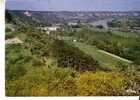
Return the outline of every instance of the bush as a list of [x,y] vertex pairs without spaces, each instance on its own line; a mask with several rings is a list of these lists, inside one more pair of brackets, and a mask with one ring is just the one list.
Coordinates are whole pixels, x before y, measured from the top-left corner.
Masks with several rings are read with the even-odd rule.
[[16,37],[15,36],[15,34],[13,33],[6,33],[5,39],[8,39]]
[[5,30],[5,32],[11,32],[12,30],[11,29],[7,27]]
[[18,64],[11,66],[7,66],[6,69],[6,80],[11,80],[19,78],[21,76],[25,75],[26,74],[26,70],[23,65],[19,65]]
[[124,83],[123,82],[124,79],[122,75],[118,73],[114,72],[104,73],[106,72],[98,72],[94,73],[90,72],[85,72],[87,73],[84,73],[80,75],[79,76],[76,80],[76,84],[78,91],[78,95],[83,96],[113,96],[122,95],[122,91]]
[[66,43],[63,41],[57,40],[53,43],[52,47],[51,52],[52,50],[52,56],[56,57],[57,59],[58,66],[63,67],[70,67],[76,70],[81,71],[94,71],[98,69],[100,69],[100,68],[97,61],[96,61],[90,56],[86,54],[81,51],[76,47],[75,47],[72,45]]
[[30,71],[30,72],[16,80],[7,80],[6,83],[6,95],[9,96],[65,96],[76,95],[75,89],[75,85],[72,74],[74,74],[74,73],[71,69],[59,68],[51,66],[50,68],[38,68],[38,67],[31,70]]

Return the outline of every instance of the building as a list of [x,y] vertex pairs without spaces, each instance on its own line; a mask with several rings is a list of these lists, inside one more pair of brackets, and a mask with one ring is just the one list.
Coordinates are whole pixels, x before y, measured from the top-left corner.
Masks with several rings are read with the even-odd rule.
[[41,27],[42,30],[49,31],[56,31],[60,29],[60,27],[58,26],[49,26],[45,27]]
[[78,23],[70,22],[67,24],[70,26],[74,26],[78,25]]
[[41,29],[41,30],[49,35],[51,33],[49,32],[54,32],[62,28],[59,26],[47,26],[45,27],[40,27],[37,29]]

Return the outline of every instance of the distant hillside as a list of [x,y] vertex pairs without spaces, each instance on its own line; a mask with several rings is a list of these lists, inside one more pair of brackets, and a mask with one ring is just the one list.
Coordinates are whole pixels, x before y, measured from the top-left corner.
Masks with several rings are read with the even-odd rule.
[[38,23],[38,21],[34,20],[33,21],[33,17],[26,16],[23,11],[17,11],[19,12],[15,11],[11,11],[7,10],[6,9],[5,16],[6,23],[12,23],[17,25],[21,25],[28,24],[37,25]]
[[85,23],[93,22],[98,20],[110,18],[114,18],[129,17],[140,17],[140,12],[134,12],[136,11],[132,12],[76,12],[62,11],[58,12],[52,11],[45,11],[47,12],[39,11],[21,11],[9,10],[8,12],[15,16],[17,16],[21,18],[26,18],[26,20],[31,21],[31,20],[39,23],[49,24],[56,23],[61,23],[76,22],[80,22],[78,21]]

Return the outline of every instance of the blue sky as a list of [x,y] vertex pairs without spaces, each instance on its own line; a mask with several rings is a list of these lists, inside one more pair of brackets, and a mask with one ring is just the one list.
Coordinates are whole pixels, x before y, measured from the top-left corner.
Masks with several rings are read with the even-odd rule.
[[140,0],[7,0],[6,3],[6,7],[7,9],[16,10],[26,10],[43,11],[130,11],[135,10],[140,11]]

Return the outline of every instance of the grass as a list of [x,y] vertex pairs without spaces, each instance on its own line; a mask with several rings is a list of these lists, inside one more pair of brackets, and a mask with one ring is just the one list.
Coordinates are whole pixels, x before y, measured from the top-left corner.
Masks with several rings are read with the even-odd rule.
[[[115,31],[111,32],[111,33],[117,36],[120,36],[126,38],[136,38],[140,37],[140,35],[138,33],[130,32],[124,32],[118,31]],[[110,30],[104,29],[97,29],[95,28],[93,29],[99,32],[108,32]]]
[[126,59],[118,56],[110,53],[103,50],[97,50],[100,52],[111,56],[121,60],[129,63],[132,63],[132,61]]
[[128,60],[115,55],[99,49],[97,47],[93,46],[78,42],[73,42],[74,45],[84,52],[90,55],[99,62],[100,65],[106,67],[110,69],[116,69],[116,67],[118,63],[122,63],[128,65],[132,63],[132,62]]
[[139,33],[126,32],[113,32],[114,35],[116,35],[127,38],[138,38],[140,35],[137,34]]

